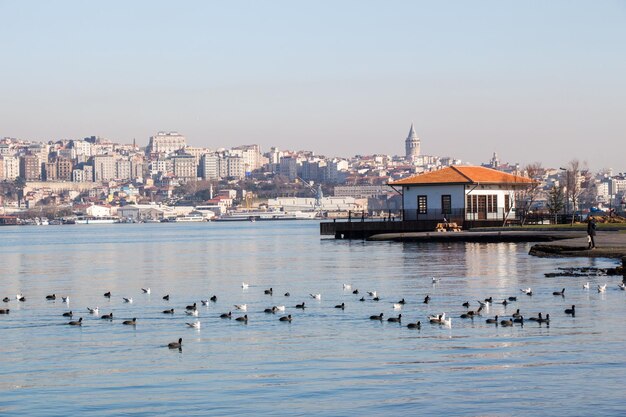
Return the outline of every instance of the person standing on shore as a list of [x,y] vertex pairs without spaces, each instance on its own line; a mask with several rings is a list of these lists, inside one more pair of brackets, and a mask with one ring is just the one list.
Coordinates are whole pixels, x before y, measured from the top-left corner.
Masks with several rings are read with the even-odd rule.
[[591,249],[596,247],[595,245],[596,225],[595,220],[591,217],[589,217],[588,221],[587,230],[589,247],[587,248]]

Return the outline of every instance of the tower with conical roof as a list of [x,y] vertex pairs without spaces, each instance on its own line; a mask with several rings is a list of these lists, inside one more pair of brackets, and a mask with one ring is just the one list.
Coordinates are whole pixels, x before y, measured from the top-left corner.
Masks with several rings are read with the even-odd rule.
[[414,129],[413,123],[412,122],[409,133],[405,141],[405,155],[407,160],[414,161],[420,154],[420,150],[421,142]]

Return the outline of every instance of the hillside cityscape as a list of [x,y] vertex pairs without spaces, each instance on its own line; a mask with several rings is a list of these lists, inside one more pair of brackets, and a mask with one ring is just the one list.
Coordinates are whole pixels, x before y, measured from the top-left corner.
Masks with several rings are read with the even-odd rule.
[[[356,155],[349,158],[319,155],[312,150],[283,150],[273,147],[265,151],[255,144],[215,149],[190,146],[185,135],[174,131],[160,131],[149,138],[147,144],[121,144],[99,136],[41,142],[4,137],[0,142],[0,215],[31,219],[80,216],[128,218],[134,220],[175,220],[195,214],[194,220],[217,218],[236,211],[261,210],[274,212],[317,211],[317,217],[345,217],[357,212],[369,217],[397,215],[401,208],[399,193],[386,184],[405,177],[465,163],[456,157],[423,155],[421,141],[412,124],[404,141],[404,155]],[[603,211],[611,214],[623,212],[626,199],[626,174],[609,171],[591,172],[581,161],[572,160],[559,167],[543,167],[540,162],[524,165],[501,162],[495,152],[482,166],[534,179],[539,185],[518,197],[518,216],[533,213],[569,214],[574,212]],[[136,210],[131,213],[124,210],[131,207]]]

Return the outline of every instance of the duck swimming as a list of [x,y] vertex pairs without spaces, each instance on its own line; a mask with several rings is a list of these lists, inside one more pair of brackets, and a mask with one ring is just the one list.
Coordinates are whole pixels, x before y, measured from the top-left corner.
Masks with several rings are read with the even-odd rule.
[[374,315],[370,316],[370,320],[378,320],[382,321],[383,317],[383,313],[380,313],[380,315]]
[[173,349],[180,349],[182,346],[182,338],[179,338],[178,342],[172,342],[168,344],[168,348]]

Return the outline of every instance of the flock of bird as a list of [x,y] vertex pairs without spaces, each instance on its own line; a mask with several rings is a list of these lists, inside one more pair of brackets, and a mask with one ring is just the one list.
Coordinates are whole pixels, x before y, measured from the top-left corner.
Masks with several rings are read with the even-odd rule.
[[[544,316],[542,312],[533,317],[524,318],[519,308],[514,313],[504,316],[496,315],[492,318],[486,318],[485,322],[496,326],[511,327],[517,324],[523,327],[525,320],[550,325],[550,313]],[[474,310],[470,310],[472,303],[466,301],[460,305],[467,310],[459,315],[460,319],[475,319],[485,314],[491,305],[498,304],[506,306],[517,301],[517,296],[511,296],[499,301],[494,301],[493,297],[477,300],[478,308]],[[222,313],[218,318],[225,319],[231,319],[246,324],[248,323],[248,304],[236,304],[232,306],[244,315],[233,316],[232,311]],[[357,297],[361,295],[358,301],[363,302],[367,300],[381,301],[377,291],[367,291],[362,296],[358,289],[353,289],[351,284],[343,284],[343,292],[350,292]],[[426,316],[430,324],[451,328],[452,324],[452,318],[448,313],[443,313]],[[274,305],[263,310],[265,314],[285,313],[287,308],[283,305]],[[194,303],[186,306],[184,310],[186,315],[192,317],[198,317],[198,303]],[[422,326],[421,321],[417,320],[406,324],[408,329],[420,330]],[[403,299],[393,303],[393,310],[400,311],[408,303]],[[403,317],[400,313],[396,316],[388,317],[386,322],[402,324]],[[208,306],[212,303],[217,303],[217,295],[213,296],[207,299],[200,300],[201,305]],[[182,337],[177,341],[169,343],[167,347],[173,349],[182,349]],[[92,315],[96,316],[100,315],[99,307],[87,307],[85,311]],[[564,314],[572,317],[576,316],[576,306],[564,309]],[[371,315],[368,319],[382,322],[386,316],[382,313]],[[82,326],[83,318],[79,316],[78,320],[70,320],[66,325],[73,326]],[[200,329],[201,325],[199,320],[184,323],[190,328]],[[286,314],[278,318],[280,322],[293,322],[292,314]],[[529,298],[533,296],[533,288],[524,288],[519,291]],[[123,320],[122,325],[133,326],[137,325],[137,317],[130,320]],[[114,321],[113,312],[99,316],[103,320]],[[596,286],[598,294],[606,292],[607,284],[600,284]],[[321,293],[312,293],[308,296],[317,301],[321,301],[322,297]],[[305,302],[301,302],[293,307],[298,310],[304,310],[308,307]],[[552,292],[554,296],[565,297],[565,287],[561,290]],[[15,296],[16,302],[26,302],[26,297],[20,293]],[[72,310],[64,312],[61,316],[72,319],[75,314]],[[59,297],[55,294],[45,296],[46,301],[56,301]],[[133,304],[133,297],[121,297],[124,303]],[[162,311],[163,314],[173,315],[175,311],[174,307]],[[61,296],[61,301],[69,306],[70,296]],[[343,302],[333,307],[344,311],[347,304]],[[273,296],[274,292],[273,288],[263,290],[265,295]],[[430,295],[426,295],[421,302],[428,305],[431,301]],[[626,286],[625,282],[619,282],[618,287],[621,291],[626,291]],[[0,308],[0,314],[10,314],[10,308]],[[142,288],[142,293],[147,295],[151,294],[151,288]],[[243,282],[241,286],[244,291],[251,287],[248,283]],[[111,292],[107,292],[102,295],[109,300],[112,296]],[[588,282],[583,285],[583,290],[591,290]],[[432,283],[437,284],[441,279],[432,277]],[[170,301],[170,294],[161,297],[165,301]],[[2,302],[8,303],[13,300],[6,296]],[[290,293],[286,292],[283,297],[290,297]]]

